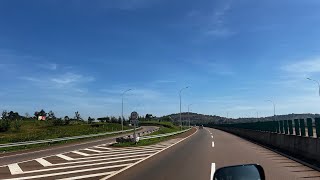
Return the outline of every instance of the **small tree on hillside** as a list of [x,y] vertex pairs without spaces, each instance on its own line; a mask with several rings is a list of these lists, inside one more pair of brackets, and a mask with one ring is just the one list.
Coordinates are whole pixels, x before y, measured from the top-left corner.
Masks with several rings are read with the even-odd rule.
[[119,115],[118,122],[120,125],[121,123],[122,118],[120,116]]
[[76,110],[74,119],[78,120],[78,121],[82,120],[82,119],[79,112],[77,111]]
[[57,118],[55,116],[55,115],[53,111],[49,111],[48,115],[48,119],[52,120]]
[[64,121],[66,125],[70,124],[70,118],[67,116],[65,116],[64,119]]
[[88,119],[88,123],[91,124],[92,124],[95,119],[90,117],[89,115]]
[[47,116],[47,114],[42,108],[40,112],[39,111],[39,116]]
[[10,122],[9,120],[7,111],[4,110],[2,113],[2,119],[0,121],[0,132],[4,132],[9,130],[10,126]]

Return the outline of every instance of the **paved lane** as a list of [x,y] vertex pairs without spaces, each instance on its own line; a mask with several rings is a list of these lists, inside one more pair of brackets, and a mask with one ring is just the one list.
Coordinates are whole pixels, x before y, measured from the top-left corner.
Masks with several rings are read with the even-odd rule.
[[296,179],[320,179],[320,173],[309,168],[301,164],[291,160],[276,153],[231,134],[218,130],[206,128],[199,131],[191,137],[151,158],[146,160],[139,164],[111,178],[113,180],[119,180],[123,179],[130,180],[148,179],[157,180],[171,179],[186,180],[190,179],[209,180],[213,171],[217,168],[232,165],[252,163],[257,163],[263,166],[265,170],[267,179],[295,180]]
[[[24,151],[16,152],[5,154],[0,154],[0,166],[12,163],[18,162],[39,158],[56,154],[60,154],[66,152],[75,150],[94,146],[102,144],[107,143],[115,142],[116,137],[123,137],[121,136],[132,134],[132,132],[129,133],[121,134],[110,137],[104,138],[90,139],[77,142],[68,143],[63,145],[63,144],[50,147],[46,147],[39,149],[32,149]],[[140,130],[136,132],[140,132],[152,130],[156,128],[157,127],[151,126],[145,126]]]
[[109,144],[102,144],[88,148],[80,149],[73,151],[63,153],[16,163],[10,164],[0,167],[0,175],[1,179],[19,180],[30,179],[62,179],[66,180],[85,179],[93,179],[108,178],[119,172],[124,170],[129,167],[134,165],[139,162],[156,154],[173,145],[181,140],[179,137],[171,140],[154,145],[144,147],[114,148],[110,147]]

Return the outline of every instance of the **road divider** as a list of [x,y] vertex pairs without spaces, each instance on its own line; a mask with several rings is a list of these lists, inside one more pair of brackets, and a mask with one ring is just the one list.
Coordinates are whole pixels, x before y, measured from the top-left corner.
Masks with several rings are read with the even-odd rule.
[[161,134],[149,136],[144,136],[140,137],[140,140],[152,139],[155,138],[166,137],[174,135],[183,133],[191,129],[192,128],[188,128],[188,129],[180,131],[173,132],[171,133]]

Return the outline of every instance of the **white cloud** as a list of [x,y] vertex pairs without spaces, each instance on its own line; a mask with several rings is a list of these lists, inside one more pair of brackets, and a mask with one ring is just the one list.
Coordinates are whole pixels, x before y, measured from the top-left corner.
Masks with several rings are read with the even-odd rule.
[[282,70],[289,72],[300,73],[319,73],[320,71],[320,57],[315,57],[317,58],[308,59],[300,61],[297,61],[290,64],[284,65],[282,68]]
[[67,73],[63,75],[58,77],[52,78],[50,80],[55,83],[59,85],[68,85],[76,83],[87,82],[93,81],[95,79],[92,77],[86,77],[82,75],[71,73]]

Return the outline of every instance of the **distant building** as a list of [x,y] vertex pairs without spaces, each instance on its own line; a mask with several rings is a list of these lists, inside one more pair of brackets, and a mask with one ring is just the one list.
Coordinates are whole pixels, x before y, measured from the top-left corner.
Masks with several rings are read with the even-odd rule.
[[38,116],[38,120],[46,120],[46,116]]

